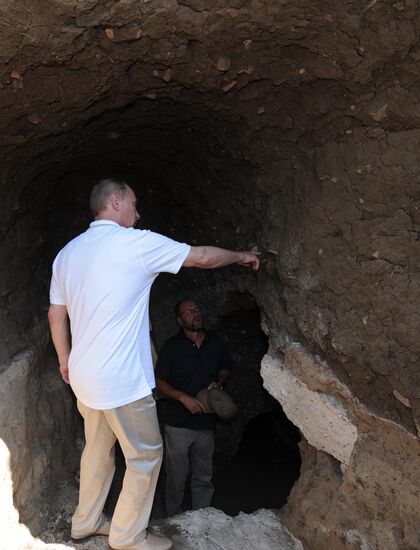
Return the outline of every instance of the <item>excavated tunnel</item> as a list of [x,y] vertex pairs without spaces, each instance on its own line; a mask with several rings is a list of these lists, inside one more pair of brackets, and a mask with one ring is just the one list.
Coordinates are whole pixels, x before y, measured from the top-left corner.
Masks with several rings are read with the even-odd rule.
[[[238,266],[213,271],[185,270],[177,277],[161,275],[155,284],[151,302],[152,335],[158,348],[173,329],[172,306],[179,298],[190,294],[206,306],[210,326],[245,338],[232,338],[239,366],[253,356],[253,364],[235,375],[236,396],[245,412],[234,432],[235,447],[221,446],[220,463],[235,465],[234,451],[246,449],[250,434],[279,434],[279,417],[270,416],[277,409],[302,436],[296,460],[302,461],[301,474],[278,518],[307,548],[420,548],[420,455],[419,451],[420,395],[418,391],[420,270],[420,195],[418,153],[420,142],[419,69],[419,8],[415,2],[220,0],[209,4],[200,0],[17,1],[0,5],[0,191],[0,458],[4,477],[0,486],[1,507],[6,511],[0,525],[12,538],[26,524],[35,535],[43,530],[51,509],[51,491],[75,475],[80,451],[80,426],[72,395],[59,379],[46,321],[51,263],[58,250],[89,224],[88,198],[94,181],[111,174],[125,178],[139,197],[140,226],[192,244],[213,244],[231,249],[260,249],[262,264],[257,274]],[[256,498],[257,506],[278,507],[275,501]],[[222,427],[220,441],[232,439],[227,427]],[[226,511],[238,512],[238,502],[229,502]],[[218,473],[220,480],[229,480],[229,469]],[[248,436],[238,445],[248,421]]]

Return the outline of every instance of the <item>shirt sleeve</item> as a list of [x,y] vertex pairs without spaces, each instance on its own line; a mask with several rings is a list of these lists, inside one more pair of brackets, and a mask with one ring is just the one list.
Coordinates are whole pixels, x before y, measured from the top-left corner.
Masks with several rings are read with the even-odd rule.
[[191,246],[185,243],[181,243],[151,231],[144,231],[140,243],[140,254],[143,265],[147,273],[151,275],[166,272],[176,274],[180,269],[190,251]]
[[56,305],[66,305],[62,290],[57,276],[56,269],[56,262],[54,262],[52,271],[52,275],[50,287],[50,303]]

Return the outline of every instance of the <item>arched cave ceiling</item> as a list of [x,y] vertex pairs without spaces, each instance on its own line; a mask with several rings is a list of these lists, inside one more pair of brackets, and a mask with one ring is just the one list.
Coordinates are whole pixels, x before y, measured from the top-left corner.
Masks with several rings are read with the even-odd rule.
[[243,125],[243,133],[237,147],[243,156],[261,162],[278,150],[309,149],[332,140],[345,142],[349,132],[360,128],[409,129],[415,127],[416,80],[412,77],[417,65],[418,49],[416,27],[418,20],[415,2],[312,2],[216,1],[211,3],[196,1],[60,1],[4,1],[1,7],[1,91],[2,159],[20,161],[40,155],[39,162],[49,168],[53,159],[72,161],[93,139],[103,156],[106,149],[105,140],[120,139],[136,148],[149,134],[187,127],[222,139],[221,124]]

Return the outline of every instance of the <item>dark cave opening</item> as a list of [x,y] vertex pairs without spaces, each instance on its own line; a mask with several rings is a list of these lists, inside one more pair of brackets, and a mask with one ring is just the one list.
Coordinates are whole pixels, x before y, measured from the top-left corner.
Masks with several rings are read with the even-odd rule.
[[[230,291],[224,294],[222,289],[218,288],[217,303],[208,307],[208,328],[225,339],[235,363],[226,389],[234,399],[239,409],[238,416],[228,421],[219,420],[216,430],[216,439],[213,480],[215,487],[212,506],[234,516],[242,511],[249,513],[261,508],[281,508],[285,503],[293,485],[299,476],[301,460],[298,445],[301,433],[289,420],[278,403],[263,387],[259,371],[261,360],[267,349],[267,339],[261,329],[260,310],[250,294],[237,291]],[[116,455],[116,472],[107,503],[107,512],[111,514],[116,504],[121,487],[125,469],[124,457],[117,444]],[[165,470],[163,464],[158,483],[152,515],[154,519],[165,517],[164,489],[165,481]],[[183,510],[191,509],[188,478],[183,503]],[[155,300],[152,309],[152,315],[161,310],[161,304]],[[170,310],[165,318],[167,324],[174,328]],[[158,399],[158,409],[160,416],[166,399]],[[160,326],[159,334],[170,332],[169,328]],[[190,295],[201,294],[195,289],[190,289]]]
[[300,432],[290,421],[284,413],[279,405],[276,409],[259,415],[251,420],[246,427],[237,453],[228,466],[216,476],[215,481],[216,490],[212,505],[222,510],[229,515],[235,515],[240,512],[251,513],[261,508],[274,509],[279,509],[287,502],[287,498],[295,482],[299,478],[301,461],[298,445],[300,438]]

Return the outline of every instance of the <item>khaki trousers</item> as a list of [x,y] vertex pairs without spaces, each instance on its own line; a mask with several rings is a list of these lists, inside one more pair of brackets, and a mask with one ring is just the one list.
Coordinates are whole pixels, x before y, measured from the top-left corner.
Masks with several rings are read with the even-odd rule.
[[84,420],[86,444],[81,459],[79,504],[72,518],[72,536],[80,538],[96,531],[104,521],[103,509],[112,481],[115,468],[114,446],[117,438],[124,454],[127,467],[121,492],[112,519],[109,540],[110,546],[119,549],[135,550],[145,538],[154,496],[155,489],[162,459],[162,441],[159,429],[154,398],[150,395],[132,403],[111,410],[97,410],[87,407],[78,401],[78,408]]
[[165,461],[166,483],[166,509],[168,517],[181,513],[181,506],[184,495],[186,480],[191,466],[191,491],[192,509],[196,510],[210,506],[214,490],[212,481],[214,442],[214,430],[193,430],[165,425],[165,442],[166,452]]

